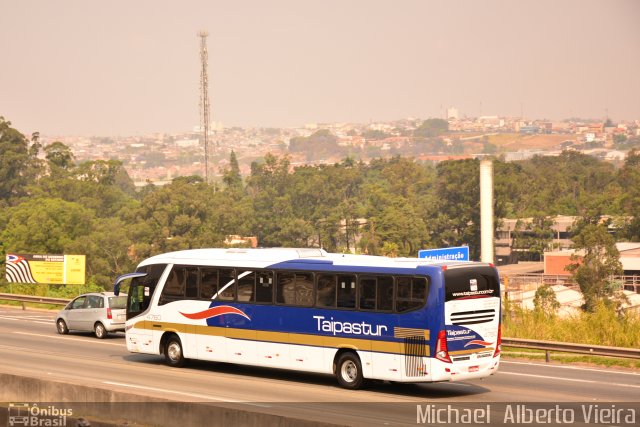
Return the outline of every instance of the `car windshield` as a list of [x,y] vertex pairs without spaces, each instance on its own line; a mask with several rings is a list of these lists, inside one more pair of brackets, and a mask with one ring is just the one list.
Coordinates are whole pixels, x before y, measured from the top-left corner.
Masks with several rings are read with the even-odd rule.
[[121,295],[117,297],[109,297],[109,307],[112,309],[125,309],[126,307],[127,299],[127,295]]

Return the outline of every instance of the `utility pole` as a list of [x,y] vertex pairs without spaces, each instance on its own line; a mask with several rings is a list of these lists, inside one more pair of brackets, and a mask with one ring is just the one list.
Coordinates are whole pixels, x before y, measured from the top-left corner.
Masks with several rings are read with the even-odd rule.
[[210,107],[208,89],[208,56],[206,39],[209,33],[205,31],[200,31],[196,34],[200,37],[200,51],[201,65],[200,88],[200,123],[204,138],[205,170],[205,182],[209,183],[212,179],[210,172],[209,157],[210,152],[209,141]]

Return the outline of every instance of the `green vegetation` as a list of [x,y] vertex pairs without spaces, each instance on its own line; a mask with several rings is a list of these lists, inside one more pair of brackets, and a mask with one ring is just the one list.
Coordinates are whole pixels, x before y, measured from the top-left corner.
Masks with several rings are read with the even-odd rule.
[[[511,309],[508,304],[503,307],[505,314],[502,333],[504,337],[610,346],[617,347],[636,348],[640,347],[640,315],[633,313],[620,314],[609,304],[599,303],[592,312],[582,312],[570,317],[562,318],[554,315],[557,302],[553,292],[546,292],[542,286],[536,293],[536,310]],[[551,361],[563,363],[583,363],[609,367],[640,368],[640,361],[632,359],[596,356],[572,353],[550,352]],[[503,346],[503,355],[510,358],[520,358],[544,361],[546,357],[545,351],[510,347]]]
[[640,316],[634,313],[620,314],[612,307],[599,303],[592,312],[582,312],[574,316],[563,318],[548,315],[542,310],[527,311],[518,308],[512,309],[507,306],[503,308],[505,312],[502,332],[505,337],[553,341],[633,348],[640,348]]
[[545,285],[537,288],[534,298],[534,305],[536,314],[541,314],[547,317],[551,317],[555,316],[556,312],[560,308],[560,304],[557,299],[556,295],[550,285]]
[[585,300],[584,308],[591,312],[596,311],[598,304],[613,305],[618,309],[623,301],[619,287],[613,280],[611,276],[623,274],[622,265],[619,258],[619,253],[615,245],[615,239],[608,233],[608,229],[603,225],[596,223],[597,219],[593,222],[584,224],[582,221],[577,224],[577,231],[573,239],[575,248],[585,254],[575,253],[571,259],[575,262],[567,268],[573,275],[580,288]]
[[[153,254],[180,249],[224,246],[227,235],[257,236],[260,246],[322,247],[329,251],[349,251],[396,256],[416,256],[418,249],[469,244],[472,259],[479,257],[479,161],[471,159],[430,164],[399,157],[373,160],[366,164],[345,154],[345,160],[331,165],[292,167],[289,158],[269,155],[252,163],[250,176],[242,178],[234,152],[220,182],[210,186],[197,176],[177,178],[164,187],[147,186],[137,193],[120,161],[76,161],[67,146],[57,141],[43,148],[37,133],[27,138],[0,117],[0,253],[48,253],[87,254],[88,281],[109,289],[115,276],[132,270],[139,261]],[[495,217],[534,217],[534,241],[522,243],[542,247],[549,236],[548,216],[558,214],[577,215],[591,220],[605,214],[616,216],[617,238],[637,239],[640,235],[640,154],[633,151],[621,168],[575,152],[564,152],[558,157],[536,157],[530,160],[510,163],[495,159]],[[321,130],[308,137],[291,140],[290,151],[312,150],[313,158],[346,150],[328,130]],[[416,130],[416,151],[426,147],[441,152],[453,152],[455,144],[447,145],[438,136],[447,130],[446,122],[433,119],[421,123]],[[0,270],[0,286],[5,276]]]

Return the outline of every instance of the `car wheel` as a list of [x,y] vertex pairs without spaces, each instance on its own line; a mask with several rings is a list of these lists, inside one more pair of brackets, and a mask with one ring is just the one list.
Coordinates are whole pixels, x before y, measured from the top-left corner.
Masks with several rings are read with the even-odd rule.
[[351,352],[348,352],[341,355],[338,360],[336,370],[336,375],[338,383],[343,387],[349,389],[358,389],[362,387],[364,380],[360,361],[357,355]]
[[164,348],[165,352],[165,360],[168,365],[174,367],[181,367],[185,364],[185,360],[181,343],[180,339],[174,335],[169,337]]
[[107,330],[106,329],[102,323],[98,322],[95,326],[94,329],[95,334],[98,339],[104,339],[108,334]]
[[65,321],[62,319],[58,319],[56,323],[57,332],[64,335],[69,333],[69,330],[67,326]]

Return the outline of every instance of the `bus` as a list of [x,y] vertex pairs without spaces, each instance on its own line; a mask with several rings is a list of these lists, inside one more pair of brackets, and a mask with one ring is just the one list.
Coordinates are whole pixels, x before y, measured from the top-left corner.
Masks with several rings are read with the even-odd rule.
[[462,261],[432,262],[417,258],[398,258],[328,253],[321,249],[268,249],[194,249],[161,254],[142,261],[134,272],[118,277],[114,289],[117,293],[122,283],[129,280],[126,322],[126,345],[129,352],[163,355],[168,366],[180,367],[189,359],[223,362],[296,370],[334,375],[341,387],[359,389],[368,379],[410,383],[467,380],[486,377],[495,373],[499,365],[501,340],[500,283],[496,268],[488,263]]

